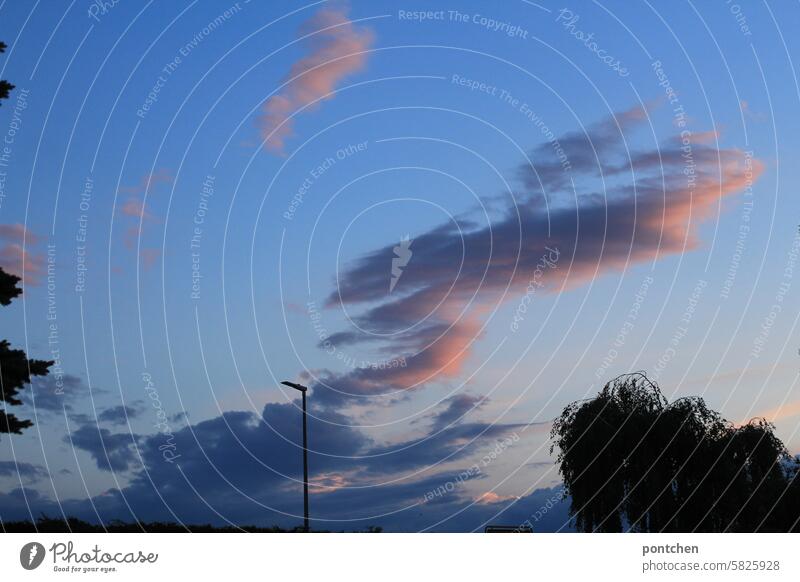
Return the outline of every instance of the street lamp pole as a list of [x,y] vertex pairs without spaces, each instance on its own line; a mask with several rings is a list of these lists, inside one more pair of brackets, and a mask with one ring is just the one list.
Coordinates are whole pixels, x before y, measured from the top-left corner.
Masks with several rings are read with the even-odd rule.
[[304,531],[309,533],[309,510],[308,487],[308,458],[307,435],[307,418],[306,397],[307,387],[293,382],[283,381],[281,384],[300,391],[302,395],[302,404],[303,418],[302,422],[303,428],[303,462],[304,484]]

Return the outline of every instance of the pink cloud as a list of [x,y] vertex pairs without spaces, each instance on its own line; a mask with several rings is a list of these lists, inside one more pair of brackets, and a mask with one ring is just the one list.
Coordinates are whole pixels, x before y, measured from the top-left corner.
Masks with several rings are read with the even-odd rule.
[[11,242],[33,244],[37,244],[43,241],[44,237],[37,235],[26,228],[24,224],[16,223],[14,224],[0,224],[0,239]]
[[129,198],[120,208],[121,213],[127,216],[144,219],[149,219],[153,217],[147,213],[144,207],[143,201],[137,198]]
[[169,171],[165,169],[160,169],[154,172],[146,174],[142,176],[137,184],[133,186],[121,186],[119,189],[120,192],[132,194],[138,194],[147,192],[159,184],[163,184],[172,183],[173,177]]
[[309,485],[313,494],[322,494],[331,493],[341,489],[347,488],[348,484],[348,479],[340,473],[334,472],[328,472],[313,476],[309,481]]
[[299,303],[288,301],[284,303],[284,307],[286,311],[298,314],[307,314],[307,308]]
[[[146,209],[144,200],[146,196],[156,185],[172,183],[174,179],[170,172],[164,168],[153,173],[142,176],[137,185],[133,186],[120,187],[119,191],[131,194],[125,202],[121,205],[119,210],[121,215],[134,219],[134,223],[124,229],[122,241],[126,248],[133,250],[136,246],[137,240],[144,234],[146,224],[159,222],[157,217],[151,212]],[[141,249],[140,258],[146,271],[155,264],[161,252],[157,249]]]
[[371,30],[355,27],[342,11],[328,8],[321,10],[301,27],[300,35],[309,35],[307,42],[310,53],[293,64],[286,78],[287,84],[282,92],[268,99],[262,107],[262,113],[255,121],[267,148],[278,153],[282,153],[285,141],[293,132],[293,120],[289,117],[298,109],[319,100],[330,99],[338,83],[346,77],[362,69],[366,61],[366,52],[374,41]]
[[772,422],[778,422],[800,415],[800,401],[793,401],[784,404],[781,406],[764,411],[755,416]]
[[38,285],[45,270],[45,260],[42,254],[30,249],[46,239],[35,234],[20,223],[13,224],[0,224],[0,240],[7,241],[0,249],[0,266],[7,272],[18,276],[24,279],[26,284],[33,285]]
[[505,495],[500,495],[492,491],[488,491],[481,494],[474,499],[474,502],[478,504],[491,504],[509,501],[518,499],[518,497],[511,495],[503,496]]
[[152,220],[156,218],[145,209],[144,194],[152,191],[154,187],[160,184],[172,183],[173,179],[172,175],[165,169],[161,169],[153,173],[144,175],[140,179],[138,184],[134,186],[121,186],[118,191],[131,194],[122,206],[120,207],[120,211],[123,215],[146,220]]
[[0,266],[7,272],[18,276],[24,279],[26,284],[37,285],[40,283],[40,278],[44,270],[44,257],[40,254],[32,253],[26,250],[20,245],[13,243],[0,248]]
[[153,267],[161,255],[160,249],[152,248],[143,248],[140,252],[140,256],[144,270],[146,271]]

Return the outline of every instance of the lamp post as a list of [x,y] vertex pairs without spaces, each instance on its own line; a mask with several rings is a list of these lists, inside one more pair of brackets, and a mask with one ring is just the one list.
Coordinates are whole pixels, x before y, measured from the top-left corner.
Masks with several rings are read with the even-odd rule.
[[303,427],[303,462],[304,484],[304,531],[309,533],[309,512],[308,489],[308,474],[307,421],[306,398],[307,387],[299,384],[287,381],[283,381],[281,384],[300,391],[302,395]]

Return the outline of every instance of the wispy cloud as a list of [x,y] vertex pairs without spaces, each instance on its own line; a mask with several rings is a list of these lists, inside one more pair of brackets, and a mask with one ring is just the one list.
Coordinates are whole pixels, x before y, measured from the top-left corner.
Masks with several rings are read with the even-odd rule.
[[755,417],[762,417],[771,422],[779,422],[800,415],[800,401],[795,400],[785,403],[781,406],[759,412]]
[[285,80],[287,84],[282,92],[274,95],[266,101],[256,122],[267,148],[276,153],[282,153],[286,139],[293,134],[293,113],[300,108],[320,100],[330,99],[337,85],[346,77],[362,69],[366,61],[366,53],[373,41],[373,33],[368,29],[355,26],[347,17],[343,10],[326,8],[320,11],[301,27],[299,32],[301,36],[309,35],[305,42],[310,53],[293,64]]
[[[146,204],[146,197],[151,194],[158,184],[171,184],[174,179],[171,173],[165,169],[161,169],[155,172],[143,175],[137,184],[132,186],[121,186],[118,191],[129,195],[119,208],[120,215],[133,219],[124,231],[123,238],[123,243],[128,249],[132,250],[136,247],[137,241],[143,234],[147,225],[158,223],[158,219],[152,211]],[[149,270],[156,263],[161,253],[159,249],[149,248],[142,248],[138,257],[145,270]]]
[[118,192],[136,195],[140,195],[145,192],[149,192],[153,188],[159,184],[167,184],[172,182],[173,178],[171,174],[168,170],[162,168],[154,172],[143,175],[137,184],[132,186],[121,186]]
[[151,222],[156,220],[156,217],[146,209],[145,200],[145,195],[151,194],[158,184],[167,184],[172,183],[173,179],[172,175],[164,168],[153,173],[147,174],[141,177],[138,184],[131,186],[121,186],[118,192],[129,194],[120,207],[120,214],[137,219],[141,222]]

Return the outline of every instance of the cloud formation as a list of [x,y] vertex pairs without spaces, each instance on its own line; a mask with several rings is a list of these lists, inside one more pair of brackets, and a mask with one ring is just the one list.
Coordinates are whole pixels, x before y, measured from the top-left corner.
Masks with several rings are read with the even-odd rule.
[[632,149],[633,132],[648,120],[646,108],[636,107],[590,125],[585,132],[568,132],[558,138],[558,149],[550,141],[533,149],[527,162],[516,169],[521,188],[499,219],[483,227],[463,218],[414,236],[414,254],[392,296],[387,295],[388,269],[393,256],[393,243],[367,254],[339,274],[335,291],[327,297],[326,307],[364,308],[353,318],[359,329],[335,333],[328,339],[336,345],[371,344],[389,358],[405,358],[406,366],[386,369],[362,368],[341,373],[322,372],[313,385],[315,400],[338,406],[365,402],[365,397],[411,391],[429,382],[459,376],[488,314],[497,306],[532,292],[543,293],[572,288],[598,277],[639,264],[699,248],[698,226],[718,213],[723,199],[752,186],[764,167],[743,150],[718,148],[716,132],[682,133],[651,149]]
[[[185,523],[294,524],[302,510],[302,463],[299,401],[266,405],[261,415],[236,410],[177,430],[170,440],[173,453],[168,460],[163,454],[166,438],[161,432],[147,436],[113,432],[90,421],[81,425],[63,440],[90,455],[101,471],[125,472],[128,485],[85,500],[61,500],[65,513],[91,520],[177,520]],[[479,402],[479,398],[453,398],[442,405],[422,435],[389,444],[375,442],[360,430],[347,425],[345,416],[327,410],[309,419],[311,501],[317,528],[345,529],[392,524],[399,530],[425,528],[453,516],[448,514],[463,509],[468,515],[455,517],[451,529],[480,528],[483,513],[471,514],[468,507],[476,505],[467,490],[448,491],[448,495],[425,500],[425,494],[457,478],[469,455],[489,451],[525,425],[466,422],[462,415]],[[22,490],[0,495],[0,514],[6,520],[26,509],[20,502]],[[55,503],[29,489],[27,501],[35,512],[45,511]],[[424,504],[426,518],[418,518]]]
[[285,80],[286,84],[282,92],[274,95],[265,102],[256,123],[267,148],[275,153],[282,153],[286,139],[293,134],[293,114],[300,108],[320,100],[330,99],[337,85],[346,77],[362,69],[366,61],[366,54],[373,42],[373,34],[369,29],[357,27],[349,20],[344,11],[325,7],[317,13],[300,28],[299,35],[308,36],[305,41],[309,53],[293,64]]
[[[379,490],[350,490],[315,496],[313,508],[324,513],[325,520],[316,519],[316,514],[312,514],[312,528],[316,530],[353,531],[379,525],[390,532],[458,532],[481,531],[488,524],[532,524],[535,532],[572,531],[568,514],[569,500],[560,501],[564,490],[558,487],[537,489],[519,498],[504,499],[499,494],[496,502],[479,502],[454,494],[426,504],[422,512],[414,505],[423,493],[457,477],[457,474],[433,476],[414,483],[401,483]],[[65,514],[96,523],[99,517],[131,520],[133,516],[126,506],[125,500],[139,508],[130,495],[123,496],[119,490],[112,490],[91,499],[62,499],[57,503],[31,488],[17,488],[7,493],[0,493],[0,514],[5,521],[31,519],[43,514],[54,516]],[[151,493],[150,508],[145,508],[144,499],[137,499],[144,511],[135,513],[141,520],[173,518],[186,524],[209,523],[220,525],[230,525],[229,521],[237,519],[236,524],[293,527],[300,524],[296,510],[290,515],[268,510],[251,503],[220,500],[226,509],[217,514],[195,498],[190,498],[171,515],[165,510],[157,496]],[[349,508],[366,506],[375,507],[375,515],[352,519]],[[407,511],[397,511],[406,506]]]

